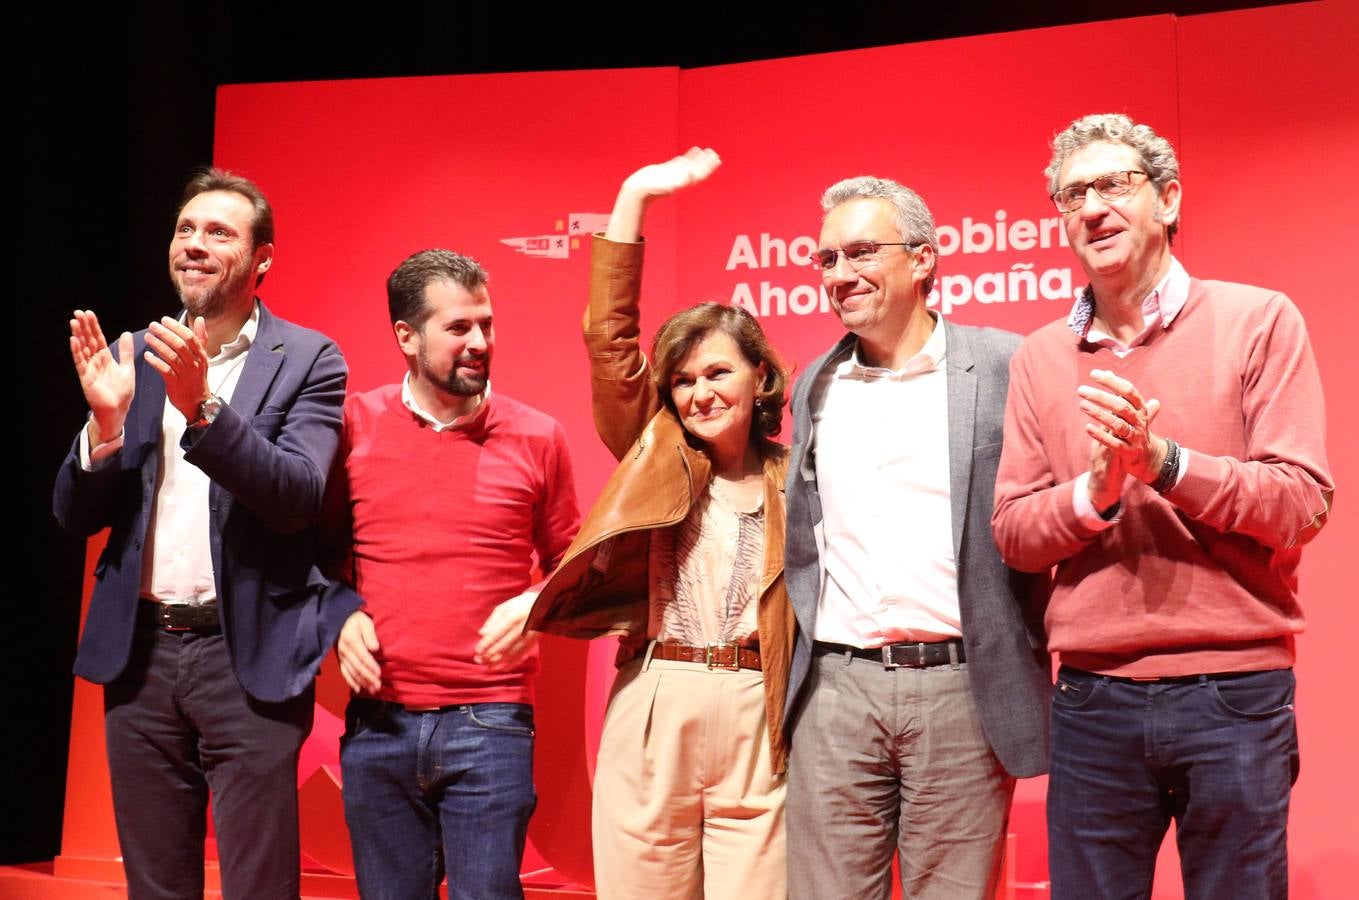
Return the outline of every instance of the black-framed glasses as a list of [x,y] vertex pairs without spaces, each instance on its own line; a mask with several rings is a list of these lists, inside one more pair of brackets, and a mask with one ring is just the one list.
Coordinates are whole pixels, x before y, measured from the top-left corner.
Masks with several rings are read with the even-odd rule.
[[877,260],[880,249],[884,247],[895,246],[907,247],[913,250],[922,245],[900,242],[854,241],[839,249],[825,248],[815,250],[811,255],[813,268],[827,272],[835,267],[841,254],[852,268],[857,269]]
[[1127,170],[1102,175],[1088,182],[1076,183],[1063,188],[1050,195],[1057,209],[1063,213],[1079,210],[1084,204],[1089,190],[1093,188],[1100,198],[1106,201],[1112,201],[1128,195],[1134,191],[1140,183],[1139,177],[1147,180],[1150,175],[1139,170]]

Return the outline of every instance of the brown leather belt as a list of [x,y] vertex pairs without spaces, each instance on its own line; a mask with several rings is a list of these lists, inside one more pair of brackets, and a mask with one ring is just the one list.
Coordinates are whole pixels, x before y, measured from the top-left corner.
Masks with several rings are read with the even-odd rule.
[[653,659],[694,663],[705,665],[710,669],[738,670],[743,669],[758,671],[762,670],[760,653],[757,648],[742,647],[733,643],[710,644],[705,646],[692,646],[666,642],[656,642],[651,655]]

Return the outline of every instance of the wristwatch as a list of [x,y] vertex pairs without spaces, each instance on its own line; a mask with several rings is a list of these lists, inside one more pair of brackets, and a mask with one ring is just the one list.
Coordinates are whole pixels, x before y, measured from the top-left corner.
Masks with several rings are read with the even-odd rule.
[[199,403],[196,417],[186,425],[191,429],[203,429],[207,427],[215,420],[223,405],[223,401],[215,395],[211,394]]

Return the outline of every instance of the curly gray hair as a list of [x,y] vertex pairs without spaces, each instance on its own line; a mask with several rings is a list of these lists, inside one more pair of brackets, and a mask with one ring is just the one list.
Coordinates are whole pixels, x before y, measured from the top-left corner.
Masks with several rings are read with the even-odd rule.
[[[1135,123],[1127,115],[1116,113],[1088,115],[1074,121],[1064,130],[1055,136],[1052,142],[1052,157],[1044,172],[1050,194],[1056,192],[1059,186],[1057,182],[1059,171],[1072,154],[1089,144],[1103,142],[1126,145],[1137,152],[1142,167],[1159,195],[1166,184],[1179,178],[1179,166],[1174,149],[1168,140],[1160,136],[1148,125]],[[1180,225],[1180,218],[1168,225],[1167,236],[1172,240]]]

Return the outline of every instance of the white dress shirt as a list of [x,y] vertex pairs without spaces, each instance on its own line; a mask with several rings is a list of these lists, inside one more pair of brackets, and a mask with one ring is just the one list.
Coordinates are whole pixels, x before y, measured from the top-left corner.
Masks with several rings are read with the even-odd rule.
[[862,365],[856,345],[848,357],[819,374],[812,409],[817,479],[823,514],[822,551],[823,576],[814,639],[868,648],[906,641],[932,641],[962,636],[952,529],[945,332],[937,317],[935,327],[922,349],[897,371]]
[[[217,599],[209,536],[209,476],[186,460],[180,443],[187,426],[184,415],[171,404],[167,396],[163,409],[156,486],[152,501],[147,538],[143,550],[140,593],[143,597],[159,601],[210,602]],[[256,301],[251,315],[233,341],[222,346],[217,354],[209,359],[208,378],[210,392],[229,404],[258,328],[260,306]],[[99,446],[92,461],[86,428],[81,435],[81,462],[86,470],[109,463],[121,449],[122,435]]]
[[490,392],[490,383],[488,379],[486,386],[477,398],[476,404],[470,411],[447,422],[443,422],[423,408],[419,403],[410,387],[410,374],[408,371],[403,377],[401,392],[401,399],[404,406],[425,423],[437,434],[447,430],[455,430],[469,424],[481,411]]

